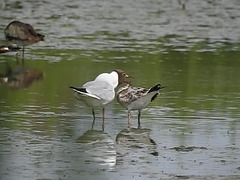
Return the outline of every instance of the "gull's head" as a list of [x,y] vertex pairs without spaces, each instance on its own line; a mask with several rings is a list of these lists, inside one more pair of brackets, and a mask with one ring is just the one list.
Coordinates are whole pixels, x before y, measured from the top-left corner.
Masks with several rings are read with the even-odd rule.
[[131,85],[130,82],[129,82],[125,79],[129,78],[133,78],[133,77],[128,75],[123,71],[118,69],[113,71],[117,72],[118,76],[118,85],[123,84],[121,83],[125,83]]

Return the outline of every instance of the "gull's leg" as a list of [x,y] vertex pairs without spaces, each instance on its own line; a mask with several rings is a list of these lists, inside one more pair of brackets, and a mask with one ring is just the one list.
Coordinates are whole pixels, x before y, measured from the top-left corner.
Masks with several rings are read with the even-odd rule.
[[93,119],[92,126],[92,130],[95,123],[95,115],[94,108],[92,108]]
[[[17,50],[16,56],[17,64],[19,64],[18,58],[19,52],[21,50]],[[17,45],[17,47],[18,47],[18,46]]]
[[128,111],[128,126],[130,126],[130,121],[131,115],[130,111]]
[[103,106],[102,113],[103,118],[102,125],[102,129],[104,132],[104,124],[105,116],[104,118],[105,110]]
[[24,58],[25,46],[23,46],[23,50],[22,59],[22,64],[24,64]]
[[18,52],[17,50],[16,57],[17,64],[19,64],[18,57],[19,50]]
[[138,110],[138,128],[140,129],[141,128],[140,119],[141,114],[141,110]]

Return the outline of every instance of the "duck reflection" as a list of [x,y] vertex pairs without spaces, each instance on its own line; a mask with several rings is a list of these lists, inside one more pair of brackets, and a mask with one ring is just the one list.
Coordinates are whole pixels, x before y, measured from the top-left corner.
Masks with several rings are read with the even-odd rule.
[[2,84],[6,85],[11,88],[16,89],[26,88],[30,86],[33,82],[39,80],[43,78],[43,76],[42,72],[40,72],[34,69],[29,68],[22,66],[20,66],[10,67],[8,64],[6,70],[4,74],[0,74],[0,84]]
[[[99,165],[107,166],[111,168],[112,167],[116,164],[116,153],[114,140],[105,132],[100,130],[96,130],[90,129],[92,130],[87,130],[84,134],[77,138],[76,141],[77,143],[81,143],[81,148],[83,152],[83,155],[82,160],[85,160],[86,168],[95,168],[93,167]],[[89,167],[86,165],[91,165]]]
[[118,153],[120,157],[122,157],[128,154],[132,154],[130,153],[137,154],[135,153],[139,154],[143,153],[144,154],[150,154],[154,156],[158,156],[157,146],[155,142],[150,136],[151,129],[141,128],[128,128],[122,130],[117,134],[116,141],[118,148]]

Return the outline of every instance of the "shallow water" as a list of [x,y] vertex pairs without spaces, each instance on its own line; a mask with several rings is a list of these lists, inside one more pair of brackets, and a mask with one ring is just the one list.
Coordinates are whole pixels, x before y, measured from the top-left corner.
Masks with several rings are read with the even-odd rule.
[[[1,11],[0,38],[4,38],[3,30],[9,22],[15,19],[31,24],[41,33],[45,34],[46,41],[27,47],[25,57],[24,66],[16,61],[15,54],[0,54],[0,77],[11,77],[11,81],[0,84],[0,179],[162,179],[240,179],[240,146],[239,142],[240,128],[240,85],[239,77],[240,65],[239,58],[240,20],[240,8],[238,0],[202,1],[124,1],[109,0],[99,1],[39,1],[17,1],[11,0],[0,4]],[[94,79],[100,72],[110,72],[115,68],[122,69],[134,77],[132,85],[150,87],[158,83],[168,87],[163,89],[160,96],[143,111],[141,120],[142,130],[137,129],[137,113],[132,111],[131,128],[127,127],[127,113],[115,100],[106,109],[105,131],[101,131],[101,108],[96,111],[97,118],[93,131],[91,127],[92,120],[91,109],[75,99],[69,85],[80,86],[87,81]]]

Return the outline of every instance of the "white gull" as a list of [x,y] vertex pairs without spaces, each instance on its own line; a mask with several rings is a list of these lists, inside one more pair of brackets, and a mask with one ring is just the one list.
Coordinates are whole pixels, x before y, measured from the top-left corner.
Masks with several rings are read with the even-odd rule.
[[70,88],[72,88],[75,93],[75,97],[79,100],[84,102],[87,106],[92,107],[93,121],[92,126],[92,128],[95,122],[95,113],[94,108],[99,107],[103,107],[102,112],[103,118],[102,125],[103,131],[104,129],[104,113],[105,109],[104,107],[108,104],[114,99],[115,95],[115,88],[119,85],[123,83],[125,83],[129,84],[130,83],[126,81],[126,78],[130,78],[132,76],[127,75],[124,71],[120,70],[115,70],[110,73],[103,73],[97,76],[95,80],[94,81],[90,81],[86,83],[80,88],[78,88],[70,86]]

